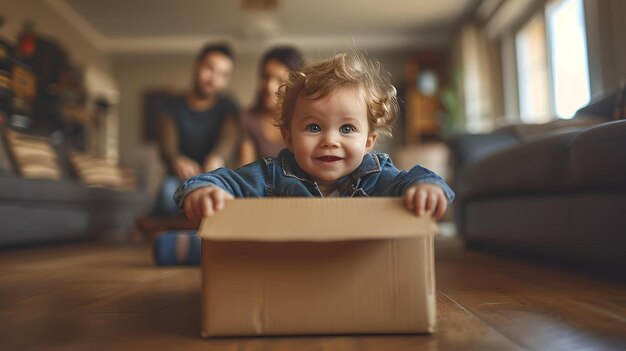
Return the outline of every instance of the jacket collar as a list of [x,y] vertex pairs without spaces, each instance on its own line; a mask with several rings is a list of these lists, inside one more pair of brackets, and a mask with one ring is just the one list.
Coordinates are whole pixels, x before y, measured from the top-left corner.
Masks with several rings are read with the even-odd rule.
[[371,173],[376,173],[381,171],[381,166],[378,157],[372,153],[368,153],[364,156],[363,160],[359,166],[355,171],[339,180],[338,185],[338,190],[340,194],[352,196],[359,190],[360,185],[362,178]]
[[381,167],[380,162],[378,158],[375,154],[370,152],[365,155],[362,162],[358,168],[353,172],[349,176],[355,179],[360,179],[369,174],[379,172],[381,171]]
[[298,165],[292,152],[285,148],[281,151],[277,157],[281,165],[284,176],[295,178],[301,181],[307,181],[305,182],[315,183],[308,174],[305,173]]

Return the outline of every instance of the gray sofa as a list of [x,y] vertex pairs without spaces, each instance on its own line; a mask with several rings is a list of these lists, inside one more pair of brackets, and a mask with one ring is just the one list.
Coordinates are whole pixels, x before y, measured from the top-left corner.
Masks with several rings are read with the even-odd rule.
[[86,187],[76,181],[70,180],[53,181],[49,180],[31,180],[10,174],[0,174],[0,247],[9,247],[88,239],[103,235],[126,235],[133,228],[135,216],[145,211],[149,203],[149,196],[142,192],[119,192],[114,190]]
[[[507,128],[490,134],[459,136],[450,143],[455,159],[455,188],[457,196],[454,212],[458,230],[470,246],[491,248],[565,262],[626,279],[626,138],[626,120],[598,123],[597,119],[579,118],[571,122],[558,122],[554,125]],[[528,128],[538,129],[529,133]]]

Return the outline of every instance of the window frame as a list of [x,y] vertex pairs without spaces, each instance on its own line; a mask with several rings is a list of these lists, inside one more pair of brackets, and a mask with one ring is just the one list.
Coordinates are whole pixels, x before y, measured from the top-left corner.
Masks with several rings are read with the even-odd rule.
[[[506,34],[500,38],[500,43],[503,50],[509,49],[513,52],[501,53],[502,59],[508,58],[510,60],[506,66],[512,66],[512,71],[507,73],[502,71],[502,77],[511,76],[515,77],[515,82],[511,84],[504,83],[503,87],[510,87],[510,91],[504,93],[506,99],[515,99],[515,104],[511,104],[510,108],[505,105],[505,110],[515,114],[513,121],[520,123],[528,124],[522,120],[521,112],[520,89],[520,81],[518,65],[518,49],[516,39],[519,32],[537,15],[541,16],[543,21],[545,30],[544,32],[546,48],[546,57],[548,89],[548,100],[550,111],[549,121],[564,119],[558,116],[556,111],[555,84],[553,78],[552,70],[553,60],[550,48],[551,43],[551,39],[548,33],[547,15],[548,7],[562,0],[538,0],[523,13],[518,16],[515,22],[511,24]],[[592,84],[592,69],[589,55],[590,51],[589,38],[589,25],[587,22],[588,5],[585,0],[582,0],[582,5],[586,45],[588,86],[590,97],[593,93]],[[507,41],[511,44],[505,45]]]

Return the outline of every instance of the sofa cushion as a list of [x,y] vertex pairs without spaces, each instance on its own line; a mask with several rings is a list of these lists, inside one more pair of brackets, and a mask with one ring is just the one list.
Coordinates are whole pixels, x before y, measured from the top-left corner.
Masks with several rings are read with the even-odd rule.
[[540,193],[567,190],[573,186],[571,171],[570,154],[570,144],[575,137],[580,134],[581,130],[568,131],[566,132],[554,133],[540,139],[509,148],[485,158],[470,165],[461,172],[459,179],[458,190],[460,197],[466,198],[478,195],[504,195],[516,193]]
[[124,235],[132,225],[136,216],[147,209],[150,203],[148,194],[141,192],[126,192],[97,188],[88,188],[77,182],[66,180],[57,181],[45,180],[32,180],[12,175],[0,175],[0,247],[6,247],[90,238],[98,234],[115,235]]
[[577,186],[584,188],[626,187],[626,120],[621,120],[604,124],[591,128],[577,136],[573,141],[571,146],[572,160],[572,169],[574,180]]
[[67,180],[62,180],[56,181],[44,179],[27,179],[13,175],[0,175],[0,203],[18,204],[22,203],[52,204],[56,205],[61,204],[66,207],[70,206],[80,208],[102,208],[107,209],[119,202],[127,203],[132,201],[138,205],[142,205],[146,202],[147,194],[137,191],[130,192],[125,192],[102,188],[93,188],[87,187],[75,181]]

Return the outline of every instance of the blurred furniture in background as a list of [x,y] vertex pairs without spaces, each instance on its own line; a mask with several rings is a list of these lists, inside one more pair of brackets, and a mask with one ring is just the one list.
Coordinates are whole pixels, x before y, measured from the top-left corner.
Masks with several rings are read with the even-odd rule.
[[405,76],[406,84],[405,141],[407,145],[412,145],[420,142],[425,138],[436,138],[440,136],[440,129],[439,118],[443,108],[438,95],[445,80],[444,73],[446,68],[443,54],[436,52],[425,52],[414,55],[407,63]]
[[22,177],[32,179],[44,179],[59,180],[62,176],[58,158],[56,153],[49,141],[45,138],[30,136],[26,135],[7,129],[6,132],[6,148],[10,153],[15,165],[16,169]]
[[109,160],[94,157],[74,151],[61,145],[57,147],[53,146],[49,138],[24,134],[5,126],[0,126],[1,161],[0,174],[0,215],[2,226],[0,237],[0,247],[61,242],[98,237],[108,239],[127,239],[130,231],[133,227],[135,217],[149,206],[149,199],[146,193],[136,191],[136,182],[133,174],[121,169]]
[[132,171],[123,169],[111,161],[104,158],[96,158],[84,153],[71,152],[69,156],[70,163],[79,180],[86,186],[91,187],[99,187],[112,189],[122,191],[134,191],[137,187],[137,181]]
[[423,166],[436,173],[444,179],[448,179],[449,173],[449,160],[450,158],[448,146],[442,142],[429,142],[418,145],[402,147],[394,150],[392,158],[395,165],[398,169],[404,170],[408,170],[418,164]]
[[108,97],[88,91],[83,68],[76,66],[61,43],[35,31],[32,23],[25,23],[14,44],[0,37],[0,220],[1,226],[0,247],[43,243],[81,239],[106,234],[108,239],[118,234],[127,235],[133,227],[135,216],[149,206],[148,195],[137,191],[134,175],[118,166],[115,155],[107,155],[108,129],[115,127],[107,122],[111,115],[111,103]]
[[542,125],[520,125],[510,126],[489,134],[457,136],[450,144],[454,156],[456,201],[455,210],[457,228],[470,245],[494,247],[559,260],[626,277],[626,234],[623,217],[626,206],[626,120],[612,120],[620,117],[612,112],[623,109],[623,101],[617,100],[620,92],[613,92],[582,108],[573,120],[559,120]]
[[446,58],[444,52],[434,51],[425,51],[416,53],[409,58],[405,67],[405,76],[404,95],[405,105],[403,129],[404,133],[404,145],[394,148],[391,152],[394,163],[399,169],[407,170],[419,164],[435,172],[446,180],[449,174],[449,148],[442,140],[442,129],[440,123],[440,118],[445,111],[441,99],[442,88],[446,83]]
[[3,165],[0,169],[0,216],[1,220],[0,247],[57,242],[106,236],[107,239],[126,239],[134,224],[135,217],[149,206],[149,198],[147,194],[136,190],[134,176],[116,166],[109,161],[79,154],[74,151],[68,152],[62,147],[53,147],[48,138],[24,135],[0,125],[0,149]]
[[148,196],[141,192],[123,192],[102,188],[89,188],[75,181],[67,180],[56,181],[43,179],[37,180],[27,179],[14,175],[0,174],[0,218],[2,218],[2,231],[0,235],[0,247],[61,242],[94,238],[98,237],[108,239],[126,239],[137,215],[146,209],[149,204]]

